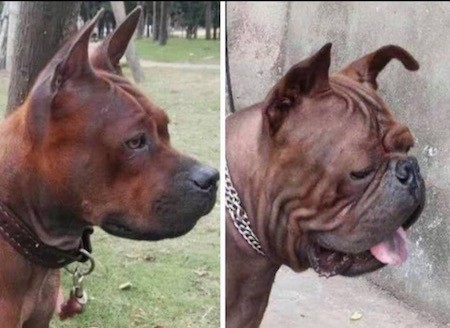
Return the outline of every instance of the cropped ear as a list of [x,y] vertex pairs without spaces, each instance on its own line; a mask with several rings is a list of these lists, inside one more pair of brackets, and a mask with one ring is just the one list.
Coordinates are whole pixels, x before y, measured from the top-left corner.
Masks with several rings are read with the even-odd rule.
[[137,6],[125,19],[117,28],[117,29],[106,38],[90,55],[90,59],[92,64],[95,68],[111,72],[116,74],[123,75],[119,64],[120,59],[124,54],[138,24],[142,11],[142,6]]
[[[103,9],[101,9],[92,20],[85,24],[79,32],[67,41],[55,55],[41,73],[40,76],[45,77],[51,76],[51,87],[53,91],[55,91],[60,88],[63,83],[70,79],[78,77],[85,74],[89,74],[92,70],[88,56],[88,46],[91,34],[97,22],[103,13]],[[37,85],[41,82],[39,78],[36,83]]]
[[72,37],[67,40],[41,72],[35,82],[26,101],[28,108],[28,113],[27,120],[30,131],[37,139],[42,133],[50,118],[53,99],[65,83],[70,80],[94,74],[88,58],[88,46],[91,33],[100,17],[103,13],[103,9],[98,12],[94,18],[83,26],[84,27]]
[[407,69],[411,71],[415,71],[419,69],[419,64],[409,52],[399,46],[391,45],[387,45],[363,57],[352,63],[338,73],[345,75],[376,90],[378,87],[376,79],[378,75],[391,60],[392,59],[398,59],[403,65]]
[[300,102],[302,97],[313,97],[330,90],[329,79],[330,54],[332,43],[327,43],[315,54],[311,57],[291,67],[284,77],[276,84],[270,92],[267,98],[266,103],[265,113],[269,123],[271,134],[275,134],[278,129],[280,128],[290,109]]

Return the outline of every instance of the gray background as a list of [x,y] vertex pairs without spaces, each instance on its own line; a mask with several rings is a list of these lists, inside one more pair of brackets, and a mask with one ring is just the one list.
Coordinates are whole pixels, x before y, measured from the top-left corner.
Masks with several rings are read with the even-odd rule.
[[331,72],[336,71],[352,61],[382,46],[389,44],[400,45],[412,53],[421,65],[419,72],[408,72],[396,61],[391,62],[378,78],[380,93],[394,111],[398,119],[410,127],[416,139],[416,146],[411,152],[418,157],[427,187],[427,205],[421,219],[409,234],[410,256],[406,264],[392,269],[388,268],[367,276],[369,280],[416,308],[434,315],[442,322],[450,322],[450,128],[450,97],[449,93],[450,69],[450,3],[396,3],[374,2],[369,3],[277,2],[252,3],[246,2],[227,2],[227,22],[230,72],[233,100],[237,110],[262,100],[270,88],[290,66],[311,55],[327,42],[333,42]]

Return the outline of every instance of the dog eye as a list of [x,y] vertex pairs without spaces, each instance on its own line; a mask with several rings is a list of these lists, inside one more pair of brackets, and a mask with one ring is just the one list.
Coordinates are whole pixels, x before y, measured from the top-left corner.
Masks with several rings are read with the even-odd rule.
[[369,176],[374,170],[372,168],[368,168],[360,171],[354,171],[350,173],[350,177],[354,180],[361,180]]
[[143,148],[147,146],[147,142],[145,134],[140,134],[126,141],[126,146],[131,149],[134,150],[142,149]]

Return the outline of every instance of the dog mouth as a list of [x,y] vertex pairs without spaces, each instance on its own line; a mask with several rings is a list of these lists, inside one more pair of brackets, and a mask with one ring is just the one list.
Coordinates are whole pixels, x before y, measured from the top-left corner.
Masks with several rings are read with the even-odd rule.
[[137,240],[158,241],[164,239],[174,238],[179,237],[187,233],[192,230],[195,225],[195,222],[191,223],[187,223],[182,226],[184,227],[177,227],[177,229],[163,230],[153,230],[139,229],[123,222],[124,221],[121,217],[120,219],[116,216],[112,217],[108,217],[101,225],[101,228],[108,233],[118,237],[129,239]]
[[128,239],[154,241],[179,237],[188,233],[195,227],[200,218],[211,212],[215,205],[217,185],[212,185],[203,192],[193,192],[187,189],[183,195],[178,194],[172,195],[162,195],[153,203],[152,214],[148,219],[142,219],[138,220],[130,216],[123,212],[116,212],[106,213],[103,217],[101,221],[100,227],[107,232],[115,236]]
[[399,265],[406,261],[408,255],[406,235],[406,230],[416,221],[422,210],[419,206],[404,224],[381,242],[360,253],[346,253],[330,249],[316,241],[308,248],[306,254],[311,268],[317,272],[319,276],[330,277],[337,275],[349,276],[355,276],[377,270],[387,265]]

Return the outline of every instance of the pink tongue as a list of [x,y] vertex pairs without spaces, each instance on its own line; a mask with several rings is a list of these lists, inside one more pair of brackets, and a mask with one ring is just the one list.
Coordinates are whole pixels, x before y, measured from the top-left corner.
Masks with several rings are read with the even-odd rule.
[[408,253],[406,243],[406,234],[403,228],[401,226],[390,238],[372,247],[370,250],[373,256],[381,262],[386,264],[393,265],[398,265],[402,263],[406,260]]

